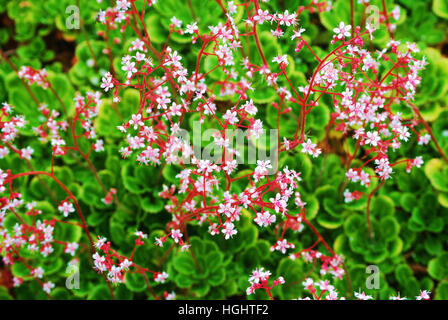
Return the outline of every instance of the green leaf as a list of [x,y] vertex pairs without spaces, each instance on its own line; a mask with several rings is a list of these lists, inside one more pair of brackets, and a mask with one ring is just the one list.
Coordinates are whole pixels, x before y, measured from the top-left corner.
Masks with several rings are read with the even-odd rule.
[[437,280],[441,280],[448,275],[448,253],[442,253],[440,256],[429,261],[428,267],[428,271],[429,275]]
[[372,213],[379,217],[390,216],[391,216],[395,213],[395,208],[393,200],[389,197],[385,195],[379,195],[381,196],[377,196],[373,202],[372,207]]
[[135,273],[127,272],[125,278],[125,284],[128,289],[134,292],[141,292],[145,290],[146,289],[146,285],[145,281],[144,276],[138,273]]
[[400,264],[395,270],[395,275],[397,280],[401,285],[405,285],[409,280],[414,278],[413,272],[411,268],[406,264]]
[[175,270],[181,274],[186,275],[190,275],[197,271],[196,266],[191,256],[185,253],[185,254],[178,255],[178,256],[174,258],[173,263]]
[[381,236],[385,238],[387,240],[391,240],[398,236],[400,230],[400,226],[398,222],[394,217],[389,216],[382,219],[381,218],[380,224]]
[[443,244],[441,240],[437,237],[428,235],[424,242],[424,245],[427,252],[432,255],[437,255],[441,253],[443,249]]
[[[81,239],[83,231],[81,227],[76,225],[71,224],[67,224],[59,223],[55,225],[55,238],[61,241],[70,242],[77,242]],[[74,220],[69,220],[69,222],[76,223],[78,222]]]
[[206,257],[206,265],[207,269],[209,272],[211,274],[217,270],[222,264],[223,260],[223,255],[221,252],[217,251],[211,251]]
[[[277,95],[276,91],[273,88],[269,87],[265,87],[265,88],[252,91],[249,91],[248,94],[249,98],[253,99],[254,103],[261,104],[266,104],[272,102],[276,99]],[[272,110],[270,109],[277,111],[273,108],[271,107],[268,109]]]
[[160,44],[166,41],[168,34],[167,30],[163,27],[160,16],[156,14],[149,14],[145,19],[145,25],[150,26],[148,29],[149,35],[152,43]]
[[401,195],[400,201],[400,205],[402,208],[408,212],[411,212],[413,208],[417,205],[417,199],[414,194],[410,193],[405,193]]
[[118,244],[121,244],[125,242],[126,237],[127,233],[125,230],[124,226],[121,222],[111,218],[110,223],[110,231],[111,239]]
[[448,169],[442,160],[438,159],[432,159],[427,162],[424,168],[425,173],[429,180],[430,180],[433,187],[440,191],[448,192]]
[[31,275],[30,271],[22,262],[18,261],[14,263],[11,269],[12,273],[15,277],[22,278],[27,277]]
[[440,193],[438,196],[438,200],[441,205],[446,208],[448,208],[448,193]]
[[13,300],[12,296],[9,293],[7,289],[8,288],[6,288],[2,286],[0,286],[0,300]]
[[303,268],[298,261],[294,261],[288,258],[283,258],[278,265],[276,273],[279,276],[283,276],[286,283],[293,284],[288,286],[282,286],[280,291],[281,299],[292,299],[298,296],[298,290],[302,289],[300,280],[305,276]]
[[59,300],[69,300],[70,298],[70,293],[65,288],[57,287],[51,293],[51,295],[54,299]]
[[317,215],[317,221],[319,224],[327,229],[336,229],[343,225],[344,221],[341,217],[337,217],[331,216],[327,214]]
[[208,279],[209,283],[213,286],[217,286],[223,284],[226,279],[226,273],[223,267],[220,268],[214,271]]
[[[228,76],[223,72],[223,66],[219,66],[218,59],[215,55],[207,55],[203,60],[204,69],[204,73],[209,73],[210,77],[214,80],[221,81],[226,80],[224,79]],[[211,47],[208,51],[212,51]],[[213,69],[215,69],[211,72],[209,72]]]
[[180,273],[175,276],[175,282],[179,288],[190,288],[193,283],[193,279],[187,275],[183,274]]
[[438,300],[448,300],[448,281],[443,281],[437,286],[436,291],[435,299]]
[[359,232],[359,230],[362,230],[365,226],[366,221],[360,215],[354,214],[347,219],[344,224],[344,228],[345,232],[348,236],[352,236]]
[[389,257],[392,258],[398,256],[403,250],[403,241],[401,238],[397,237],[390,242],[389,241],[388,247]]
[[142,209],[146,212],[153,213],[157,213],[161,211],[162,210],[164,206],[164,202],[161,198],[157,197],[156,198],[149,196],[143,196],[140,198],[140,202]]
[[86,204],[100,208],[108,207],[103,202],[101,199],[104,198],[105,195],[103,191],[99,186],[97,183],[90,182],[86,182],[82,187],[80,197]]
[[198,298],[204,297],[210,290],[210,285],[206,282],[201,282],[201,283],[197,285],[193,288],[193,292],[195,293]]
[[88,300],[111,300],[112,298],[111,294],[107,285],[98,285],[92,289],[89,293],[87,297]]

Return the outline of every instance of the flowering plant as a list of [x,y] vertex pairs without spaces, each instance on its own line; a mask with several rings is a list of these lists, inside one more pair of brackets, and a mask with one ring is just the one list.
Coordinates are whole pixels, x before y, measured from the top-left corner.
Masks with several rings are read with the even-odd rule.
[[[406,34],[400,40],[403,8],[389,1],[299,1],[299,5],[269,1],[191,1],[119,0],[95,4],[95,22],[88,20],[95,33],[79,23],[84,40],[77,45],[75,63],[66,74],[56,65],[44,65],[2,50],[2,82],[8,87],[0,116],[0,250],[5,272],[5,296],[51,298],[126,299],[148,297],[156,299],[191,298],[220,299],[230,297],[302,299],[401,299],[405,296],[427,300],[436,289],[436,297],[447,298],[447,271],[442,234],[448,205],[447,193],[446,82],[425,92],[425,78],[447,73],[447,61]],[[372,287],[365,268],[375,265],[379,284]],[[423,178],[431,184],[431,191],[421,186]],[[377,17],[365,14],[376,8]],[[439,105],[428,109],[427,102]]]

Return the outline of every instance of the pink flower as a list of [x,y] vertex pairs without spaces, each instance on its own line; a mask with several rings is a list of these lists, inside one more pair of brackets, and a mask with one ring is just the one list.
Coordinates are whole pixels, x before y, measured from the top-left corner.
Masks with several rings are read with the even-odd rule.
[[32,270],[31,273],[32,276],[36,278],[42,278],[44,273],[44,271],[41,267],[37,267],[37,268]]
[[296,38],[300,38],[303,32],[307,31],[306,30],[302,28],[301,27],[298,31],[294,30],[293,31],[293,36],[291,36],[291,40],[294,40]]
[[281,65],[279,66],[282,68],[286,67],[288,64],[287,55],[285,55],[279,56],[281,55],[274,57],[272,61],[272,62],[276,62]]
[[249,278],[249,282],[252,283],[259,283],[260,281],[264,281],[268,280],[271,274],[272,273],[268,270],[264,271],[264,268],[258,268],[260,269],[255,269],[252,273],[251,277]]
[[178,243],[181,239],[183,235],[180,231],[179,229],[173,229],[171,232],[171,237],[174,239],[175,243]]
[[359,300],[371,300],[374,298],[372,297],[373,296],[367,295],[363,292],[362,293],[354,292],[354,296]]
[[43,285],[43,290],[48,294],[50,294],[51,290],[55,287],[55,284],[51,282],[45,282]]
[[93,146],[93,151],[94,149],[97,153],[98,152],[104,151],[103,141],[104,140],[100,139],[96,141]]
[[64,217],[68,217],[69,213],[71,213],[75,211],[73,204],[66,200],[63,200],[59,206],[58,205],[58,210],[63,213]]
[[431,292],[426,290],[421,290],[419,296],[416,297],[416,300],[430,300],[430,296]]
[[67,243],[65,248],[64,252],[71,255],[72,256],[74,256],[76,250],[78,249],[79,245],[75,242],[71,243]]
[[189,25],[187,25],[185,32],[185,33],[189,34],[193,34],[194,32],[198,30],[197,24],[195,21],[193,24]]
[[275,222],[276,220],[276,216],[274,215],[272,215],[267,211],[263,213],[258,212],[256,218],[253,220],[261,227],[266,227]]
[[345,25],[345,23],[344,22],[340,22],[338,27],[333,29],[336,35],[334,36],[338,39],[342,39],[345,37],[350,37],[351,35],[350,31],[352,27],[351,25]]
[[140,126],[143,126],[144,124],[144,122],[140,119],[142,119],[142,115],[140,114],[135,115],[135,114],[131,116],[131,121],[130,119],[129,124],[134,126],[134,129],[136,129]]
[[365,143],[368,144],[369,144],[375,147],[377,146],[379,141],[381,141],[381,140],[377,131],[372,131],[374,132],[367,132],[366,134],[366,138]]
[[111,89],[114,88],[113,80],[112,76],[110,72],[106,72],[108,73],[105,73],[104,77],[102,77],[102,84],[99,86],[106,92],[107,92]]
[[238,112],[234,111],[227,110],[223,117],[228,123],[232,125],[237,123],[238,121],[237,113]]
[[420,145],[424,145],[428,144],[431,139],[430,135],[428,134],[424,134],[426,135],[420,136],[418,138],[418,144]]
[[234,229],[234,224],[229,222],[225,222],[227,223],[224,223],[224,228],[223,226],[222,232],[225,236],[226,241],[227,240],[231,237],[233,237],[233,235],[237,234],[237,230]]
[[253,20],[258,22],[259,24],[263,24],[264,21],[268,21],[271,20],[271,16],[267,10],[264,11],[260,9],[258,9],[257,13],[258,14],[253,16]]
[[160,273],[159,271],[158,273],[156,273],[154,277],[154,281],[160,283],[164,283],[168,277],[169,276],[168,273],[164,272]]
[[284,254],[285,254],[287,249],[291,248],[295,248],[294,244],[290,243],[285,239],[281,240],[278,240],[276,244],[277,245],[275,245],[271,247],[271,251],[278,250],[276,251],[280,251]]
[[175,16],[173,16],[170,21],[171,21],[174,26],[178,28],[180,28],[182,24],[182,21],[177,19]]
[[400,16],[400,8],[399,6],[395,6],[392,12],[392,15],[395,20],[399,20]]
[[302,153],[307,153],[313,156],[313,157],[317,157],[321,152],[321,148],[317,148],[317,144],[311,143],[313,142],[309,139],[308,138],[307,142],[302,143]]

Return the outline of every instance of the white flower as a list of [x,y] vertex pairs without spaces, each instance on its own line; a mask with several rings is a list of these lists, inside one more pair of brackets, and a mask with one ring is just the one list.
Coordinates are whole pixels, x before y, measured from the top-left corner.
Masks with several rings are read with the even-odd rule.
[[274,215],[272,215],[267,211],[263,213],[258,212],[256,217],[254,220],[258,225],[262,227],[266,227],[275,222],[276,220],[276,216]]
[[377,146],[379,141],[381,140],[379,136],[378,132],[374,131],[372,132],[367,132],[366,135],[367,136],[365,142],[367,144],[369,144],[375,147]]
[[296,38],[300,38],[303,32],[307,31],[306,30],[302,28],[301,27],[298,31],[294,30],[293,32],[294,32],[293,36],[291,36],[291,40],[294,40]]
[[154,281],[160,283],[164,283],[165,281],[168,277],[169,276],[168,273],[164,272],[160,273],[157,273],[155,276]]
[[232,125],[238,122],[237,112],[235,111],[233,111],[227,110],[223,117],[226,120]]
[[189,34],[193,34],[194,32],[194,31],[198,30],[197,23],[197,22],[192,23],[194,24],[188,25],[187,26],[185,32],[185,33]]
[[73,204],[67,201],[63,201],[58,207],[58,210],[63,213],[64,217],[68,217],[69,213],[71,213],[75,211]]
[[66,247],[64,252],[71,255],[72,256],[74,256],[75,252],[78,248],[79,247],[78,243],[74,242],[72,243],[68,243],[67,242]]
[[282,66],[283,64],[283,66],[287,66],[288,64],[287,55],[285,55],[279,56],[281,55],[274,57],[274,60],[273,58],[272,62],[276,62]]
[[173,16],[170,21],[171,21],[171,22],[175,27],[180,28],[182,24],[182,21],[177,19],[175,16]]
[[48,294],[50,294],[52,288],[53,289],[55,286],[55,284],[51,282],[45,282],[43,285],[43,290]]
[[173,229],[171,233],[171,237],[173,238],[176,243],[178,243],[180,239],[181,239],[183,235],[180,231],[179,229]]
[[342,39],[345,37],[350,37],[351,35],[350,31],[352,27],[351,25],[345,25],[345,23],[341,21],[338,27],[333,29],[333,30],[336,34],[336,38],[338,39]]
[[106,92],[107,92],[111,89],[114,88],[113,80],[112,76],[110,72],[106,72],[108,73],[105,73],[104,77],[102,77],[102,84],[99,86]]
[[354,292],[354,296],[359,300],[369,300],[373,299],[373,297],[369,295],[366,295],[363,291],[362,293]]
[[225,236],[226,241],[227,240],[231,237],[233,237],[233,235],[237,234],[237,230],[234,229],[234,224],[229,222],[226,222],[224,225],[224,229],[223,227],[222,232]]
[[31,271],[32,276],[37,277],[35,278],[39,278],[41,279],[43,277],[44,271],[41,267],[39,267]]

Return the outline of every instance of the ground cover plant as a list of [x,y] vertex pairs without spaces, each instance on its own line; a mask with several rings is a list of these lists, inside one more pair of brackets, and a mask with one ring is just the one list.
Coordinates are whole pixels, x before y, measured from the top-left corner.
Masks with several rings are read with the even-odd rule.
[[445,0],[339,0],[331,1],[309,0],[187,0],[57,0],[40,1],[0,0],[0,102],[0,255],[0,298],[5,299],[367,299],[448,299],[448,106],[448,6]]

